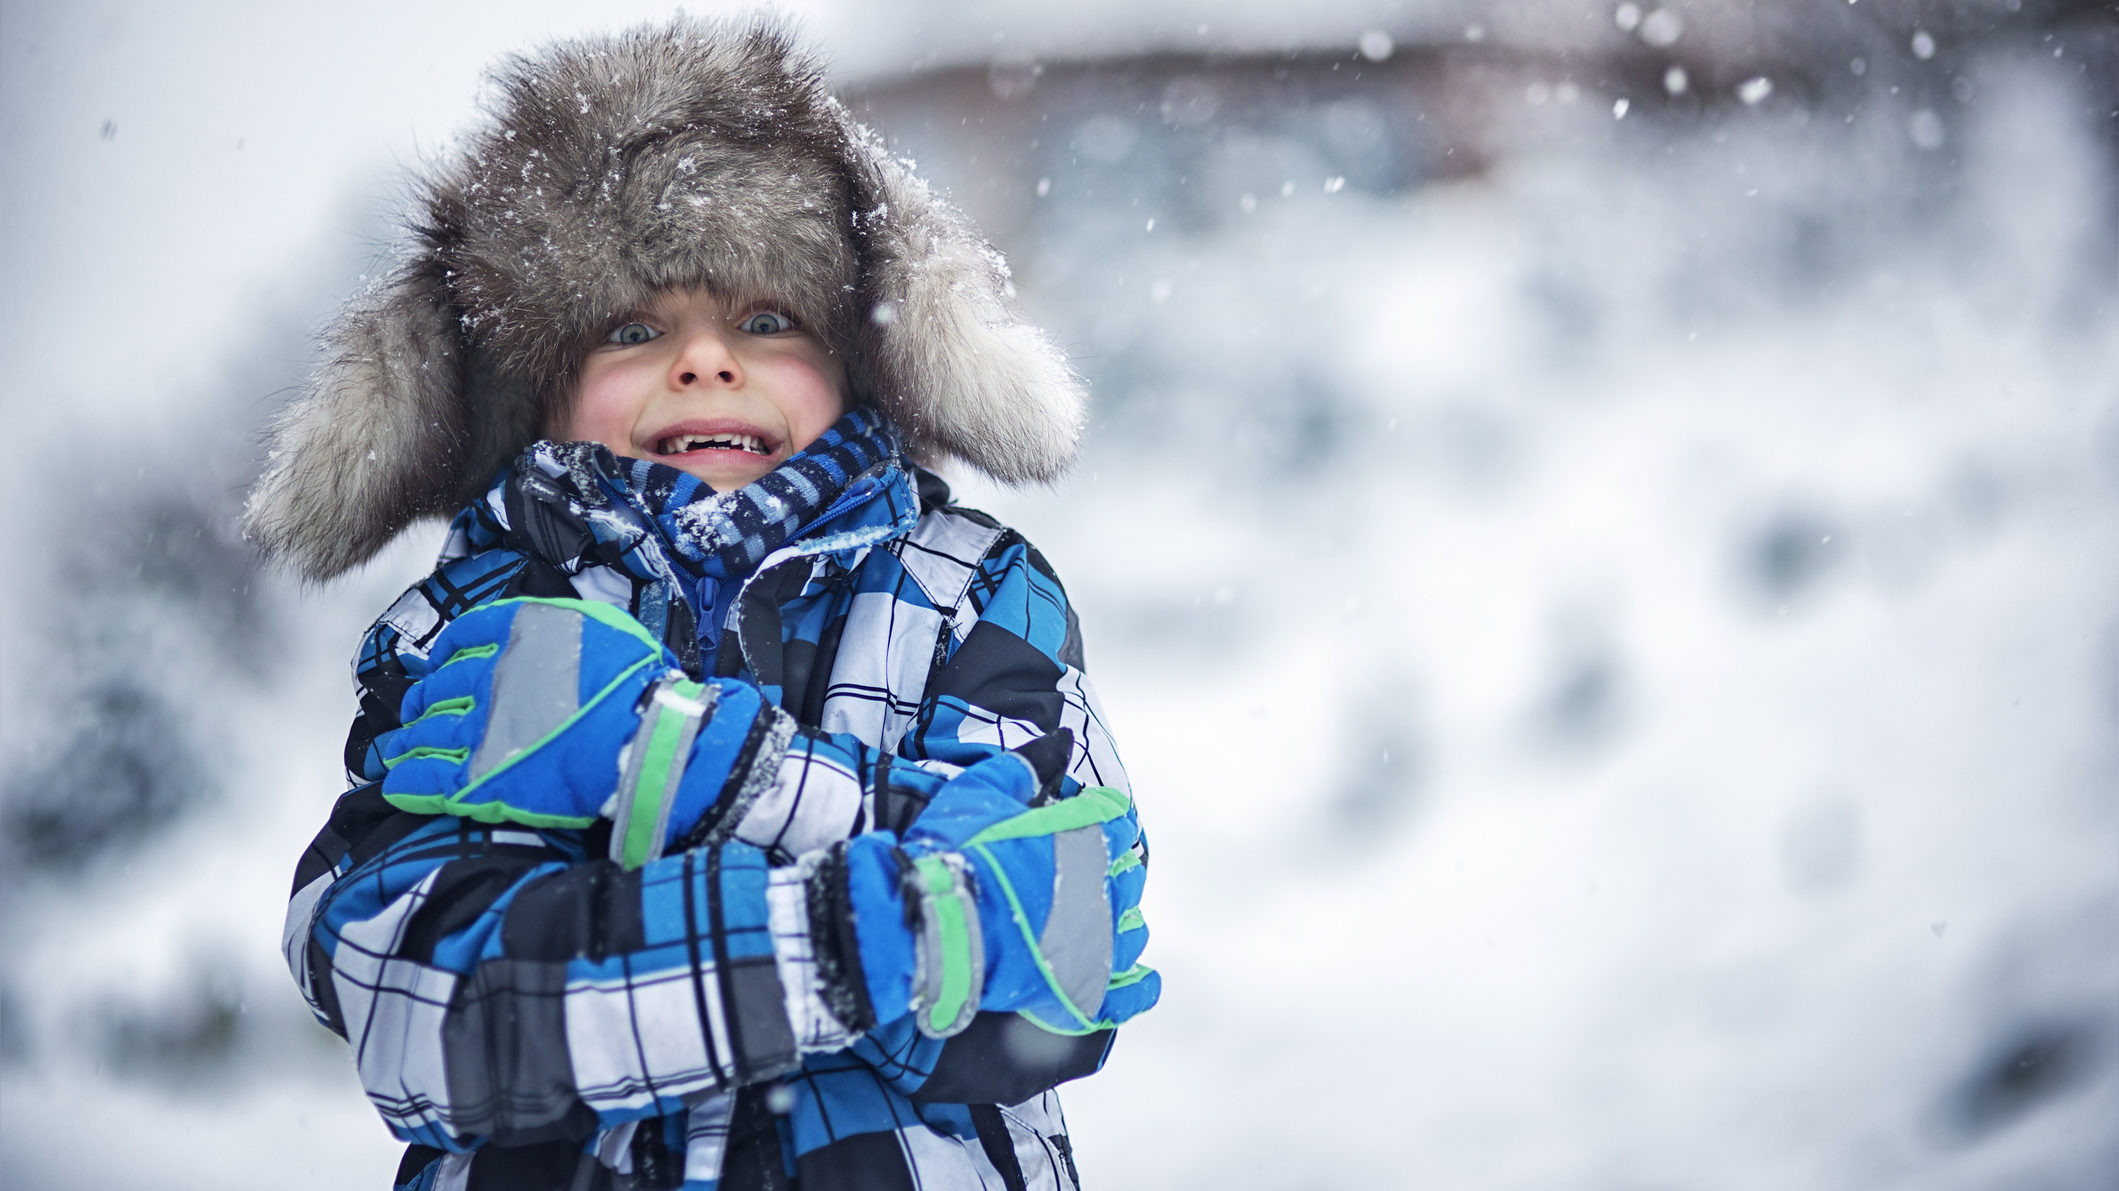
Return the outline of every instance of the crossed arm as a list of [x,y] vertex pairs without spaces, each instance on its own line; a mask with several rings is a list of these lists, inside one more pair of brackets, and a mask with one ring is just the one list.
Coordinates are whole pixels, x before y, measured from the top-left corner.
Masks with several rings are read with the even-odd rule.
[[[288,959],[320,1019],[350,1040],[365,1088],[402,1138],[447,1149],[567,1138],[675,1109],[692,1095],[783,1075],[810,1053],[842,1050],[868,1063],[904,1094],[1008,1104],[1100,1064],[1110,1031],[1088,1031],[1059,1048],[996,1046],[995,1034],[1013,1015],[984,1014],[947,1040],[907,1028],[903,1004],[877,1006],[850,923],[840,841],[880,828],[901,836],[960,779],[959,769],[1062,725],[1038,720],[1094,713],[1063,598],[1026,546],[989,557],[979,622],[953,638],[909,730],[891,754],[851,735],[797,725],[754,762],[766,775],[742,806],[723,805],[708,835],[633,865],[611,858],[608,825],[546,826],[409,812],[385,798],[375,740],[397,725],[394,699],[427,674],[426,658],[386,616],[362,651],[363,717],[347,754],[370,780],[345,796],[301,862],[288,921]],[[1117,773],[1107,742],[1078,741],[1057,784],[1071,795],[1086,774],[1108,783]]]

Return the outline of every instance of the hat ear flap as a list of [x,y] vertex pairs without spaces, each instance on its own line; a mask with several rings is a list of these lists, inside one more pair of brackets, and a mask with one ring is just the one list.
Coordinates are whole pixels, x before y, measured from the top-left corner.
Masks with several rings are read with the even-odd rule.
[[325,359],[298,398],[277,417],[267,433],[268,465],[245,506],[244,533],[266,556],[286,560],[310,580],[328,579],[365,561],[418,516],[450,514],[466,436],[458,321],[432,259],[407,267],[382,287],[354,300],[321,335]]
[[869,395],[904,434],[915,455],[949,454],[1007,484],[1058,479],[1073,460],[1085,417],[1086,392],[1057,347],[1013,311],[1008,269],[1002,256],[978,236],[965,217],[889,154],[872,133],[846,120],[868,309],[857,331],[876,391]]

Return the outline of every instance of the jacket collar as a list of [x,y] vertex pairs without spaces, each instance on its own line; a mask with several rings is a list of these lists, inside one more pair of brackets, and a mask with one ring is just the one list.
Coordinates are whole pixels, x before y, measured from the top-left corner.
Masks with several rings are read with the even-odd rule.
[[776,470],[745,488],[717,493],[689,474],[651,461],[618,457],[601,444],[540,442],[523,451],[480,501],[458,514],[442,561],[498,546],[541,559],[571,576],[591,567],[613,567],[643,582],[670,582],[681,588],[744,579],[783,557],[859,550],[909,528],[919,509],[895,433],[880,416],[859,407]]

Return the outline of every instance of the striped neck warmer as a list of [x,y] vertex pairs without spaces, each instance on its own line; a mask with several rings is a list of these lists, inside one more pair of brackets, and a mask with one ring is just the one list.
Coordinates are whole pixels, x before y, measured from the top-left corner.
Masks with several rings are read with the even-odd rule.
[[900,443],[894,429],[873,410],[855,407],[806,448],[757,481],[734,491],[716,492],[692,475],[653,461],[618,457],[601,443],[541,441],[526,449],[483,503],[470,510],[474,524],[458,523],[472,549],[503,543],[532,552],[571,574],[594,565],[618,566],[641,580],[674,580],[689,590],[702,581],[718,583],[748,575],[767,555],[838,512],[842,497],[858,497],[860,478],[899,466]]

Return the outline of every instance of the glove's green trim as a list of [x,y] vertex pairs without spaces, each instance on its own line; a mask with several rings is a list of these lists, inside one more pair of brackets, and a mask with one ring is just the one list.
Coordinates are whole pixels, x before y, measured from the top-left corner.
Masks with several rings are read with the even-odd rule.
[[1119,1023],[1111,1022],[1094,1023],[1081,1026],[1068,1026],[1051,1023],[1029,1010],[1020,1010],[1017,1014],[1046,1032],[1064,1036],[1076,1037],[1112,1028]]
[[[598,816],[575,816],[529,811],[498,801],[468,801],[466,796],[507,771],[510,767],[552,741],[645,667],[662,662],[666,647],[641,624],[622,610],[598,601],[560,598],[516,597],[493,602],[492,607],[510,604],[540,604],[568,609],[639,641],[648,648],[648,656],[624,670],[555,727],[449,797],[441,794],[384,794],[385,801],[403,811],[430,815],[447,814],[489,824],[511,823],[534,828],[580,830],[594,825]],[[387,769],[414,758],[438,758],[461,764],[469,760],[470,750],[421,747],[383,761]],[[435,669],[461,661],[495,656],[502,647],[496,642],[457,649]],[[457,701],[449,700],[436,704],[420,720]]]
[[525,811],[497,802],[465,803],[437,795],[386,794],[384,800],[400,810],[423,815],[449,815],[490,824],[510,823],[534,828],[580,830],[588,828],[598,820],[593,816],[580,817]]
[[1138,905],[1127,909],[1120,917],[1117,924],[1117,934],[1144,927],[1144,918]]
[[439,701],[429,706],[427,710],[411,723],[416,724],[431,718],[445,716],[462,716],[476,707],[475,697],[463,696]]
[[460,764],[468,759],[470,751],[468,747],[448,748],[433,746],[422,746],[408,750],[404,753],[384,759],[385,769],[393,769],[402,762],[419,759],[440,759]]
[[1128,850],[1112,863],[1107,872],[1107,878],[1115,878],[1135,868],[1141,867],[1142,863],[1137,853],[1132,850]]
[[[640,779],[631,800],[621,858],[622,867],[630,871],[642,867],[655,853],[660,843],[659,830],[664,824],[663,807],[671,793],[669,777],[674,771],[674,760],[689,717],[682,709],[665,704],[658,698],[651,704],[655,719],[639,769]],[[704,686],[684,680],[670,685],[671,693],[695,703]]]
[[[470,801],[465,797],[494,779],[560,735],[643,668],[661,662],[660,654],[642,659],[619,674],[558,725],[493,768],[483,776],[459,789],[455,795],[385,794],[386,800],[400,809],[425,814],[449,814],[488,823],[510,822],[532,827],[580,829],[595,823],[597,816],[570,816],[523,810],[498,801]],[[469,750],[420,747],[384,761],[387,770],[404,761],[421,757],[435,757],[462,763],[468,760]]]
[[1156,970],[1144,964],[1136,963],[1125,972],[1114,975],[1107,987],[1107,991],[1114,991],[1133,985],[1154,974]]
[[1030,809],[985,828],[966,842],[966,848],[988,843],[1028,837],[1057,835],[1066,831],[1103,823],[1124,815],[1133,804],[1122,791],[1109,787],[1087,787],[1071,798]]
[[[1024,940],[1026,946],[1049,990],[1082,1028],[1066,1029],[1050,1025],[1026,1012],[1022,1014],[1054,1033],[1087,1033],[1097,1028],[1088,1015],[1072,1002],[1043,954],[1037,933],[1032,928],[1004,868],[988,849],[979,842],[983,832],[967,845],[967,850],[974,850],[985,860],[988,871],[981,876],[989,876],[1005,897],[1013,920]],[[1071,799],[1039,810],[1056,809],[1076,800]],[[1117,791],[1104,787],[1094,789],[1117,795]],[[995,826],[1005,827],[1017,820],[1011,819]],[[1096,823],[1104,820],[1092,819],[1087,823]]]
[[463,787],[458,793],[459,797],[494,779],[562,734],[643,669],[661,662],[660,656],[651,656],[640,660],[622,671],[602,688],[586,700],[569,716],[537,739],[496,765],[484,775]]
[[925,856],[913,861],[920,883],[923,913],[932,917],[940,943],[940,954],[935,957],[941,967],[941,979],[934,1003],[926,1008],[930,1030],[937,1033],[949,1031],[963,1016],[966,1002],[975,991],[971,986],[970,935],[962,899],[956,896],[958,875],[940,856]]
[[[1103,1020],[1084,1028],[1058,1026],[1045,1021],[1033,1012],[1019,1011],[1019,1016],[1048,1032],[1064,1036],[1080,1036],[1114,1028],[1124,1023],[1113,1020]],[[1122,973],[1115,975],[1107,985],[1107,994],[1136,984],[1155,973],[1155,969],[1137,962],[1133,967]]]

